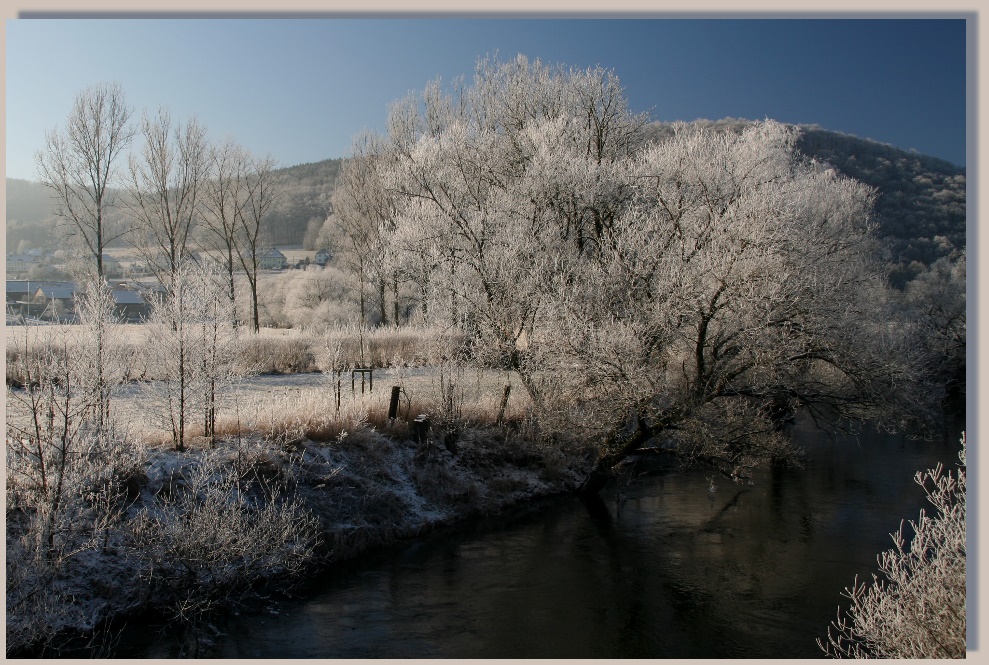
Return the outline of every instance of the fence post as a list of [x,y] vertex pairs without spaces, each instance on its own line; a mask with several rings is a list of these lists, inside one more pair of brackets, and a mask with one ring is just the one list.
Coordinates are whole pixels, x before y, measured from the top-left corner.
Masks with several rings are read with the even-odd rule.
[[426,442],[428,436],[429,424],[429,416],[426,414],[419,414],[414,420],[412,426],[413,436],[417,444],[422,444]]
[[401,388],[400,386],[393,386],[390,401],[388,413],[388,419],[392,420],[397,417],[397,413]]

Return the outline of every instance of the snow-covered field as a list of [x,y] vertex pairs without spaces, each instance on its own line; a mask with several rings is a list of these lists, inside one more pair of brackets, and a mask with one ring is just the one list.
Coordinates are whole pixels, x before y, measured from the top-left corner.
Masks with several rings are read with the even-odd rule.
[[[230,424],[234,421],[249,429],[268,426],[277,429],[277,423],[297,418],[301,423],[322,419],[333,420],[339,413],[362,420],[382,421],[387,417],[393,386],[402,388],[398,408],[398,418],[411,420],[421,413],[434,413],[444,394],[453,395],[455,407],[461,410],[461,417],[475,421],[493,421],[500,407],[506,385],[512,385],[505,415],[509,418],[520,416],[530,405],[530,400],[516,378],[505,372],[489,370],[443,370],[434,367],[375,369],[372,377],[365,377],[362,393],[362,377],[345,372],[339,376],[316,373],[253,376],[240,379],[223,388],[218,414],[219,420]],[[113,398],[112,407],[116,420],[138,436],[148,436],[159,440],[167,431],[161,403],[151,383],[130,383],[121,387]],[[338,413],[336,394],[338,380],[340,391],[340,409]]]

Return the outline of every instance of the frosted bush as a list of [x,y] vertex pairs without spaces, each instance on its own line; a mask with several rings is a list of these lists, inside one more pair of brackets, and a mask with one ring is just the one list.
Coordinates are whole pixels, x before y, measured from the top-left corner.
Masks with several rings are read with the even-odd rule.
[[831,657],[926,658],[964,658],[966,654],[966,528],[966,441],[963,433],[959,456],[961,467],[956,474],[944,473],[942,465],[915,476],[915,481],[923,487],[937,514],[929,517],[923,509],[917,521],[908,522],[915,533],[908,548],[905,543],[903,523],[893,535],[894,547],[878,556],[881,575],[873,574],[872,584],[856,582],[843,594],[851,600],[851,606],[829,628],[827,642],[817,641],[823,651]]

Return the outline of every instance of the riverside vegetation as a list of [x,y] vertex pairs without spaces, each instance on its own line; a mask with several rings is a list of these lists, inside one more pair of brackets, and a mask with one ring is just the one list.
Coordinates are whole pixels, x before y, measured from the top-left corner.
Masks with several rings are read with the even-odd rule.
[[[312,565],[539,495],[565,491],[595,492],[632,456],[662,454],[708,465],[739,483],[754,465],[798,460],[781,425],[798,408],[831,429],[864,419],[921,434],[934,430],[948,389],[964,390],[965,249],[951,249],[896,290],[888,282],[873,220],[875,190],[799,153],[797,130],[771,121],[727,127],[680,123],[658,134],[629,108],[614,72],[551,67],[520,57],[508,62],[481,60],[473,82],[446,90],[437,82],[391,107],[387,135],[362,134],[337,175],[329,224],[341,257],[329,271],[267,280],[257,264],[278,189],[272,163],[247,154],[231,142],[211,146],[199,123],[173,124],[166,112],[142,122],[145,150],[131,160],[121,218],[106,217],[112,194],[80,214],[82,195],[58,179],[84,122],[52,137],[38,164],[95,267],[82,268],[78,326],[25,327],[7,343],[7,653],[54,653],[70,631],[93,632],[101,620],[149,606],[188,626],[190,656],[205,639],[211,610],[240,604],[271,580],[295,578]],[[128,233],[168,290],[144,326],[118,326],[100,260],[109,238]],[[427,366],[431,390],[406,391],[405,418],[387,419],[382,402],[344,390],[352,368],[388,367],[411,382],[411,368]],[[317,387],[264,406],[236,389],[252,373],[320,371]],[[134,137],[120,89],[108,87],[82,93],[75,115],[109,111],[120,142]],[[284,323],[289,315],[310,329],[262,333],[261,322]],[[127,393],[140,389],[141,415],[124,417]],[[413,432],[406,418],[428,412],[429,434]],[[189,162],[155,180],[155,160]],[[324,324],[350,319],[349,328]]]
[[[114,324],[106,308],[99,319],[86,309],[82,325],[29,327],[8,348],[7,439],[8,653],[55,654],[80,634],[96,633],[102,621],[147,608],[188,627],[189,655],[197,652],[212,610],[234,608],[257,596],[268,580],[289,581],[320,562],[325,563],[524,500],[574,487],[594,451],[583,442],[545,439],[517,396],[507,405],[500,404],[502,373],[497,375],[498,397],[479,385],[480,377],[456,357],[463,337],[431,329],[357,331],[263,336],[228,328],[227,349],[186,351],[185,397],[166,359],[176,349],[178,330]],[[356,366],[361,342],[377,367],[391,365],[405,390],[400,419],[387,419],[387,385],[365,395],[351,393],[347,367]],[[238,383],[257,371],[316,372],[311,387],[291,394],[261,394],[249,399],[235,393]],[[422,412],[432,414],[429,437],[414,442],[406,417]],[[202,373],[204,358],[224,358],[209,377]],[[426,377],[402,378],[427,363]],[[128,372],[140,367],[142,376],[126,380]],[[104,360],[94,361],[99,339]],[[181,419],[185,432],[180,438],[174,428]]]

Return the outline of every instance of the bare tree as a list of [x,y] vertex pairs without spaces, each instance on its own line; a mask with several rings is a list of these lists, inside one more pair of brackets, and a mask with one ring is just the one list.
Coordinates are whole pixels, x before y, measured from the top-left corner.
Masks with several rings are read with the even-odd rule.
[[236,376],[235,370],[237,331],[233,314],[233,302],[224,291],[221,276],[214,262],[206,260],[192,265],[189,275],[194,289],[194,306],[190,312],[191,322],[195,327],[195,352],[198,357],[196,378],[199,388],[203,418],[203,434],[211,443],[215,443],[216,429],[216,418],[223,390]]
[[255,332],[259,332],[260,326],[258,299],[258,281],[260,270],[260,258],[267,244],[264,223],[279,194],[279,180],[275,170],[276,162],[271,156],[258,157],[250,156],[247,161],[244,190],[245,194],[244,202],[237,212],[239,247],[238,258],[247,278],[252,304],[253,327]]
[[193,230],[200,216],[202,189],[207,176],[208,150],[205,130],[194,117],[185,124],[173,122],[167,109],[161,108],[155,117],[144,116],[142,123],[142,131],[145,141],[141,155],[130,159],[127,205],[136,227],[132,241],[161,283],[172,289],[179,267],[188,254]]
[[204,242],[207,248],[222,255],[226,272],[228,296],[233,306],[233,321],[236,322],[235,271],[239,264],[238,238],[240,230],[240,220],[246,199],[248,153],[231,138],[222,143],[213,147],[210,153],[210,168],[203,199],[205,211],[204,219],[206,230]]
[[231,305],[217,271],[211,262],[186,259],[173,275],[172,290],[168,297],[156,302],[148,322],[149,338],[149,353],[157,375],[164,379],[147,385],[156,414],[170,434],[176,451],[185,451],[189,430],[195,425],[201,425],[204,436],[212,441],[215,435],[216,414],[221,390],[233,377],[235,330],[231,321]]
[[46,133],[46,147],[35,155],[40,180],[49,189],[56,204],[55,213],[69,229],[68,234],[78,237],[94,260],[98,278],[104,276],[103,256],[105,248],[124,233],[126,229],[113,229],[109,223],[107,214],[115,204],[115,196],[111,186],[116,176],[115,162],[130,144],[135,131],[128,125],[132,110],[126,105],[123,89],[116,83],[101,83],[84,90],[77,95],[64,132],[53,131]]

